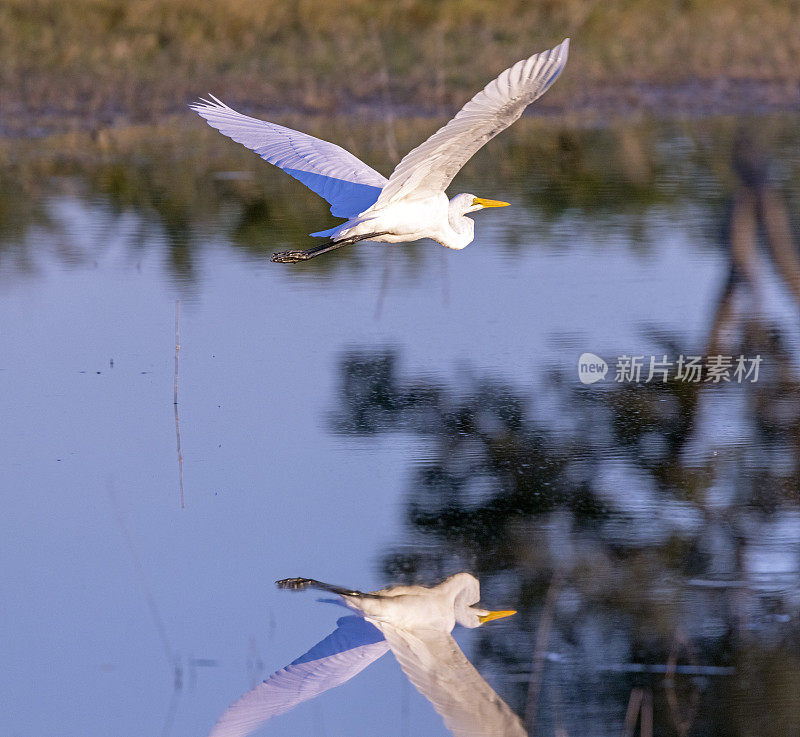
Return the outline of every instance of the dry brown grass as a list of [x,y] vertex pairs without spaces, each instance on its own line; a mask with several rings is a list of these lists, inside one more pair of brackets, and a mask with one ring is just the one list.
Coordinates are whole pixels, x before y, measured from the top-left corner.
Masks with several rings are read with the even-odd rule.
[[505,66],[535,50],[549,47],[569,34],[574,40],[568,73],[547,95],[546,106],[561,108],[576,104],[591,106],[591,98],[641,82],[665,85],[724,79],[769,81],[778,97],[796,98],[800,71],[800,2],[796,0],[607,0],[560,0],[492,2],[485,0],[400,0],[392,3],[373,0],[223,0],[199,2],[182,0],[6,0],[0,4],[0,81],[4,117],[59,118],[71,127],[88,117],[102,125],[122,120],[145,120],[182,108],[186,102],[210,89],[240,104],[272,109],[328,112],[379,101],[385,88],[384,69],[389,73],[391,101],[400,108],[413,104],[415,113],[451,110]]

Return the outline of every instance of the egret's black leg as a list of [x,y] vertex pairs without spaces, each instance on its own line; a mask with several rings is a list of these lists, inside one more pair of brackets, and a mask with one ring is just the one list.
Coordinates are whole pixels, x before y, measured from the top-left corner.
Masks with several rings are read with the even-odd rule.
[[363,235],[355,236],[337,241],[332,241],[316,247],[304,250],[293,250],[275,253],[272,257],[272,262],[287,263],[295,263],[301,261],[307,260],[331,251],[350,244],[388,234],[388,232],[380,232]]
[[287,578],[275,582],[280,589],[303,590],[307,588],[314,588],[323,590],[343,596],[372,596],[371,594],[349,589],[307,578]]
[[312,248],[304,250],[291,250],[282,252],[274,253],[271,259],[273,262],[284,263],[295,263],[301,261],[307,260],[349,244],[351,241],[346,241],[331,242]]

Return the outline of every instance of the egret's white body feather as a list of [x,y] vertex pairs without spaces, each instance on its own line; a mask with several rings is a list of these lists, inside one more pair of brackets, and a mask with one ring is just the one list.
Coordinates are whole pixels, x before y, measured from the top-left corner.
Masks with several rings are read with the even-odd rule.
[[[469,101],[454,118],[401,160],[388,179],[339,146],[279,125],[240,114],[213,96],[190,106],[214,128],[257,153],[303,183],[330,203],[332,215],[349,219],[341,225],[311,235],[330,238],[334,244],[343,245],[360,240],[374,240],[391,243],[412,241],[428,237],[451,249],[462,249],[474,239],[474,223],[465,215],[483,208],[509,204],[462,194],[449,201],[444,192],[463,165],[486,143],[520,117],[526,107],[543,94],[558,77],[566,64],[570,39],[565,39],[560,45],[520,61],[502,73]],[[286,261],[305,260],[338,246],[330,245],[302,251],[293,251],[275,255]]]

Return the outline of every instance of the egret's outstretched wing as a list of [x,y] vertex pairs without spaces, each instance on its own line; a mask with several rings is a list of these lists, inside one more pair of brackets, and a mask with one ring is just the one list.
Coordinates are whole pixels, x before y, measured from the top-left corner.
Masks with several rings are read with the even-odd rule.
[[340,146],[282,126],[240,114],[211,95],[211,101],[203,100],[189,106],[222,133],[256,152],[265,160],[279,167],[328,201],[334,216],[349,218],[369,208],[377,199],[387,179]]
[[392,173],[378,200],[380,205],[405,197],[417,195],[421,197],[444,191],[461,168],[483,145],[518,119],[527,106],[541,96],[559,76],[567,60],[569,39],[565,39],[560,45],[520,61],[502,73],[469,101],[452,120],[403,158]]
[[480,675],[468,660],[450,635],[437,630],[416,630],[412,633],[384,623],[377,623],[407,677],[422,695],[426,697],[442,717],[447,728],[457,737],[528,737],[521,721]]
[[297,660],[268,678],[229,707],[217,722],[209,737],[244,737],[274,716],[287,712],[295,706],[347,681],[389,650],[389,646],[378,629],[358,616],[348,616],[338,620],[338,628]]

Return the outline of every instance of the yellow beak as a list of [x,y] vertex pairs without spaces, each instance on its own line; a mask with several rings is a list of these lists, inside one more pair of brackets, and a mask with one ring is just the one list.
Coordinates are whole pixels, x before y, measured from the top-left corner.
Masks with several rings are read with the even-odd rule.
[[473,206],[480,205],[485,208],[509,206],[511,204],[506,202],[486,199],[479,197],[474,197],[473,202]]
[[517,613],[515,610],[506,610],[502,611],[494,611],[489,613],[485,615],[479,615],[479,621],[483,624],[490,621],[502,618],[513,615]]

